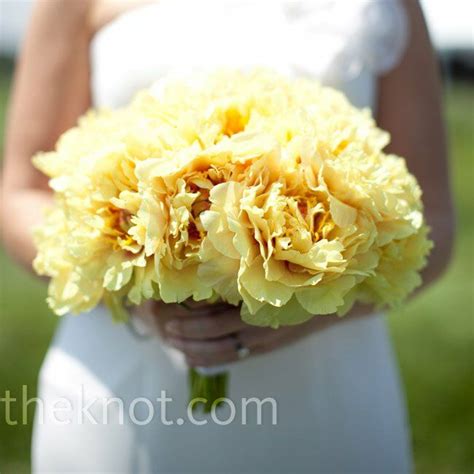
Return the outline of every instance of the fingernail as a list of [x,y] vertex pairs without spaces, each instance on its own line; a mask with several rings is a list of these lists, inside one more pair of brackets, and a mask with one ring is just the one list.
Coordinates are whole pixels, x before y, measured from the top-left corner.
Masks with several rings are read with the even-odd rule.
[[180,329],[179,324],[177,321],[173,320],[166,323],[165,326],[166,331],[172,333],[179,335],[180,333]]

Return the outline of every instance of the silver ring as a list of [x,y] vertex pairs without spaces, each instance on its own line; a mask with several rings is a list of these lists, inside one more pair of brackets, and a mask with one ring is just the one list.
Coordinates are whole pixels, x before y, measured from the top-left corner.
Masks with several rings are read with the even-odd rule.
[[250,354],[250,349],[242,344],[237,335],[234,335],[234,336],[236,343],[236,352],[239,360],[241,360],[247,358]]

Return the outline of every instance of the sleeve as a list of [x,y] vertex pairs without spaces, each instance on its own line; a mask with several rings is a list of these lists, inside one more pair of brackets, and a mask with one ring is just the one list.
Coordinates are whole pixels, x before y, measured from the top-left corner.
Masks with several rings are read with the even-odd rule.
[[386,73],[397,65],[403,56],[408,40],[408,19],[404,8],[400,0],[293,0],[286,13],[293,30],[295,45],[293,49],[293,61],[298,70],[321,77],[340,80],[350,80],[358,76],[363,69],[377,76]]
[[366,67],[378,75],[386,73],[395,67],[401,60],[408,42],[408,19],[403,5],[400,0],[364,0],[364,5],[360,12],[361,27],[354,37],[354,46],[359,49],[358,54]]

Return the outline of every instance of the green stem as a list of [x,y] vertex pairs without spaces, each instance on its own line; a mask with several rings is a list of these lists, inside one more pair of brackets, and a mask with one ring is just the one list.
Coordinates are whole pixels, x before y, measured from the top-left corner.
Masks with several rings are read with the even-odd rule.
[[194,368],[190,368],[188,372],[189,385],[190,389],[190,402],[197,398],[202,398],[206,400],[205,402],[199,402],[193,405],[194,410],[202,409],[206,413],[211,412],[213,405],[217,408],[220,404],[220,403],[215,404],[216,400],[227,397],[227,391],[229,375],[228,372],[214,375],[203,375],[198,372]]

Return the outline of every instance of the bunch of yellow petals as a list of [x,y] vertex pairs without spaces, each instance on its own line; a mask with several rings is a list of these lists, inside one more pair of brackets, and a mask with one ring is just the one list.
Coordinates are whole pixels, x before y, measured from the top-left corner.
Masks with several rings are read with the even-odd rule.
[[91,112],[61,137],[54,152],[36,155],[34,164],[51,178],[50,184],[56,195],[56,204],[35,236],[39,252],[34,264],[37,272],[51,277],[48,302],[57,314],[90,310],[104,298],[114,305],[124,298],[135,305],[152,298],[169,303],[187,300],[223,300],[235,305],[242,304],[242,317],[251,324],[273,326],[301,323],[316,314],[346,313],[356,301],[385,305],[398,304],[422,282],[419,275],[431,247],[424,222],[420,188],[402,158],[382,152],[390,139],[387,133],[377,128],[368,110],[354,109],[341,93],[308,80],[291,80],[267,71],[252,72],[222,71],[205,77],[163,81],[137,96],[130,106],[116,111]]

